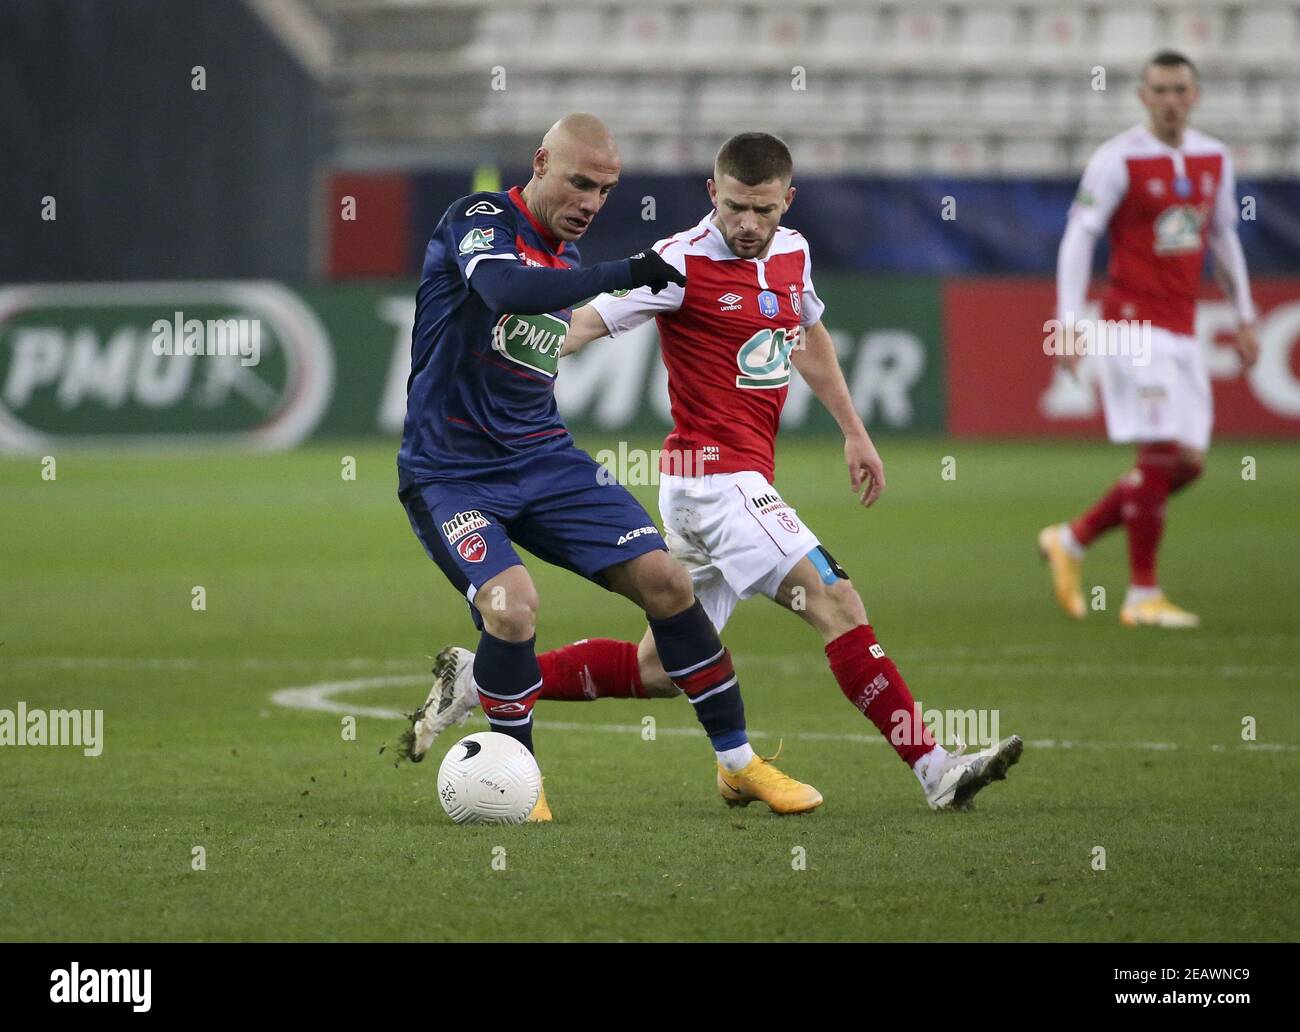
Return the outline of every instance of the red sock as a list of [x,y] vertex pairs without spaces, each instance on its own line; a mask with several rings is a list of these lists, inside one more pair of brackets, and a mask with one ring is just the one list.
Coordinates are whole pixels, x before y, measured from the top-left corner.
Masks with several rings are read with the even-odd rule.
[[1164,528],[1165,504],[1170,493],[1175,467],[1178,462],[1178,447],[1172,443],[1140,446],[1134,476],[1126,479],[1126,491],[1123,509],[1123,517],[1127,532],[1131,585],[1141,587],[1157,586],[1156,569],[1156,555]]
[[541,700],[584,701],[605,697],[644,697],[637,656],[637,644],[632,642],[596,638],[583,640],[537,656],[543,679]]
[[919,718],[919,708],[894,663],[885,656],[870,625],[860,625],[827,644],[825,650],[833,673],[846,697],[869,718],[894,747],[899,756],[911,766],[934,747],[935,740],[931,731]]
[[1124,497],[1126,477],[1113,485],[1105,495],[1089,510],[1070,524],[1071,531],[1079,544],[1085,547],[1102,534],[1123,523],[1122,508]]
[[1183,460],[1174,468],[1171,480],[1170,495],[1175,494],[1192,483],[1201,475],[1203,468],[1202,463]]

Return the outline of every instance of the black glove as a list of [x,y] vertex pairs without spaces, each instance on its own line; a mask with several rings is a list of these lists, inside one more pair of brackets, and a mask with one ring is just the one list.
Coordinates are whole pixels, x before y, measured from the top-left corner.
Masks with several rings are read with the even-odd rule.
[[631,256],[628,260],[631,271],[633,289],[644,286],[649,286],[655,295],[671,283],[684,287],[686,283],[686,278],[651,249]]

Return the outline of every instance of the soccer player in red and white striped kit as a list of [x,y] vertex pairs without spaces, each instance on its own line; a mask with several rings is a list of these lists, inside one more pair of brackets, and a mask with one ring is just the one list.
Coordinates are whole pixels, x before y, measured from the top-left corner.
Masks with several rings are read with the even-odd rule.
[[[1119,617],[1126,626],[1196,627],[1200,618],[1169,601],[1159,587],[1155,562],[1164,527],[1167,500],[1200,477],[1212,427],[1212,394],[1201,346],[1195,334],[1195,311],[1206,244],[1215,259],[1217,277],[1235,306],[1239,321],[1235,345],[1244,371],[1256,361],[1258,349],[1246,262],[1237,233],[1238,212],[1232,158],[1224,143],[1188,127],[1190,113],[1199,96],[1196,69],[1184,55],[1164,50],[1147,62],[1138,93],[1149,119],[1104,143],[1087,164],[1059,250],[1057,279],[1061,361],[1073,372],[1084,352],[1095,355],[1109,440],[1137,444],[1136,464],[1087,511],[1071,522],[1048,526],[1039,533],[1039,551],[1048,560],[1057,601],[1070,616],[1081,620],[1087,613],[1081,586],[1083,551],[1105,532],[1123,523],[1127,533],[1130,583]],[[1101,323],[1081,319],[1096,240],[1108,229],[1110,244],[1109,282],[1102,301]]]
[[[830,669],[846,697],[877,727],[917,776],[931,808],[961,809],[1019,759],[1024,743],[1013,735],[976,754],[951,753],[934,741],[900,672],[877,640],[860,597],[847,575],[773,485],[775,439],[793,365],[844,432],[844,453],[852,488],[869,507],[886,487],[881,459],[852,403],[812,280],[810,251],[802,235],[779,224],[794,198],[792,159],[783,141],[765,133],[745,133],[729,139],[718,153],[708,191],[715,208],[700,223],[654,245],[661,257],[685,276],[687,286],[610,292],[575,310],[563,354],[569,354],[599,337],[620,335],[655,318],[667,371],[673,428],[662,452],[659,506],[670,551],[691,573],[697,597],[719,631],[741,600],[761,593],[797,614],[821,635]],[[648,632],[639,643],[592,638],[540,655],[544,700],[676,695]],[[438,657],[436,690],[425,719],[443,728],[468,716],[476,701],[463,676],[473,654],[452,646]],[[743,802],[720,767],[716,786],[726,802]]]

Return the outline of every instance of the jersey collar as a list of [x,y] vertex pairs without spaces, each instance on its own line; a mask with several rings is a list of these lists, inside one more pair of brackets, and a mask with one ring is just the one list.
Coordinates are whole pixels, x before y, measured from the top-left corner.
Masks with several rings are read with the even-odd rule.
[[523,214],[545,244],[557,255],[563,253],[565,242],[559,240],[551,234],[549,230],[540,223],[528,207],[522,196],[521,187],[515,186],[509,190],[508,195],[510,199]]

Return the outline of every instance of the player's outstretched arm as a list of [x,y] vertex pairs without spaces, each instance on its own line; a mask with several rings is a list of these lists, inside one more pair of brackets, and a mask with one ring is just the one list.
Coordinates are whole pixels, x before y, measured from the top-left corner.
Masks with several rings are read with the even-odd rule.
[[580,350],[589,342],[609,335],[609,330],[599,312],[589,304],[573,310],[571,323],[560,352],[560,358],[572,354]]
[[815,395],[837,422],[845,438],[844,453],[852,488],[860,495],[863,506],[870,506],[879,498],[885,487],[883,464],[854,405],[838,361],[833,341],[823,324],[819,321],[803,329],[800,345],[793,350],[791,356],[793,364]]
[[585,298],[612,290],[627,290],[645,286],[656,292],[671,284],[685,285],[685,277],[653,252],[643,252],[626,259],[601,263],[586,269],[556,269],[531,267],[511,260],[480,261],[470,275],[470,286],[494,312],[508,312],[519,315],[544,314],[562,310]]

